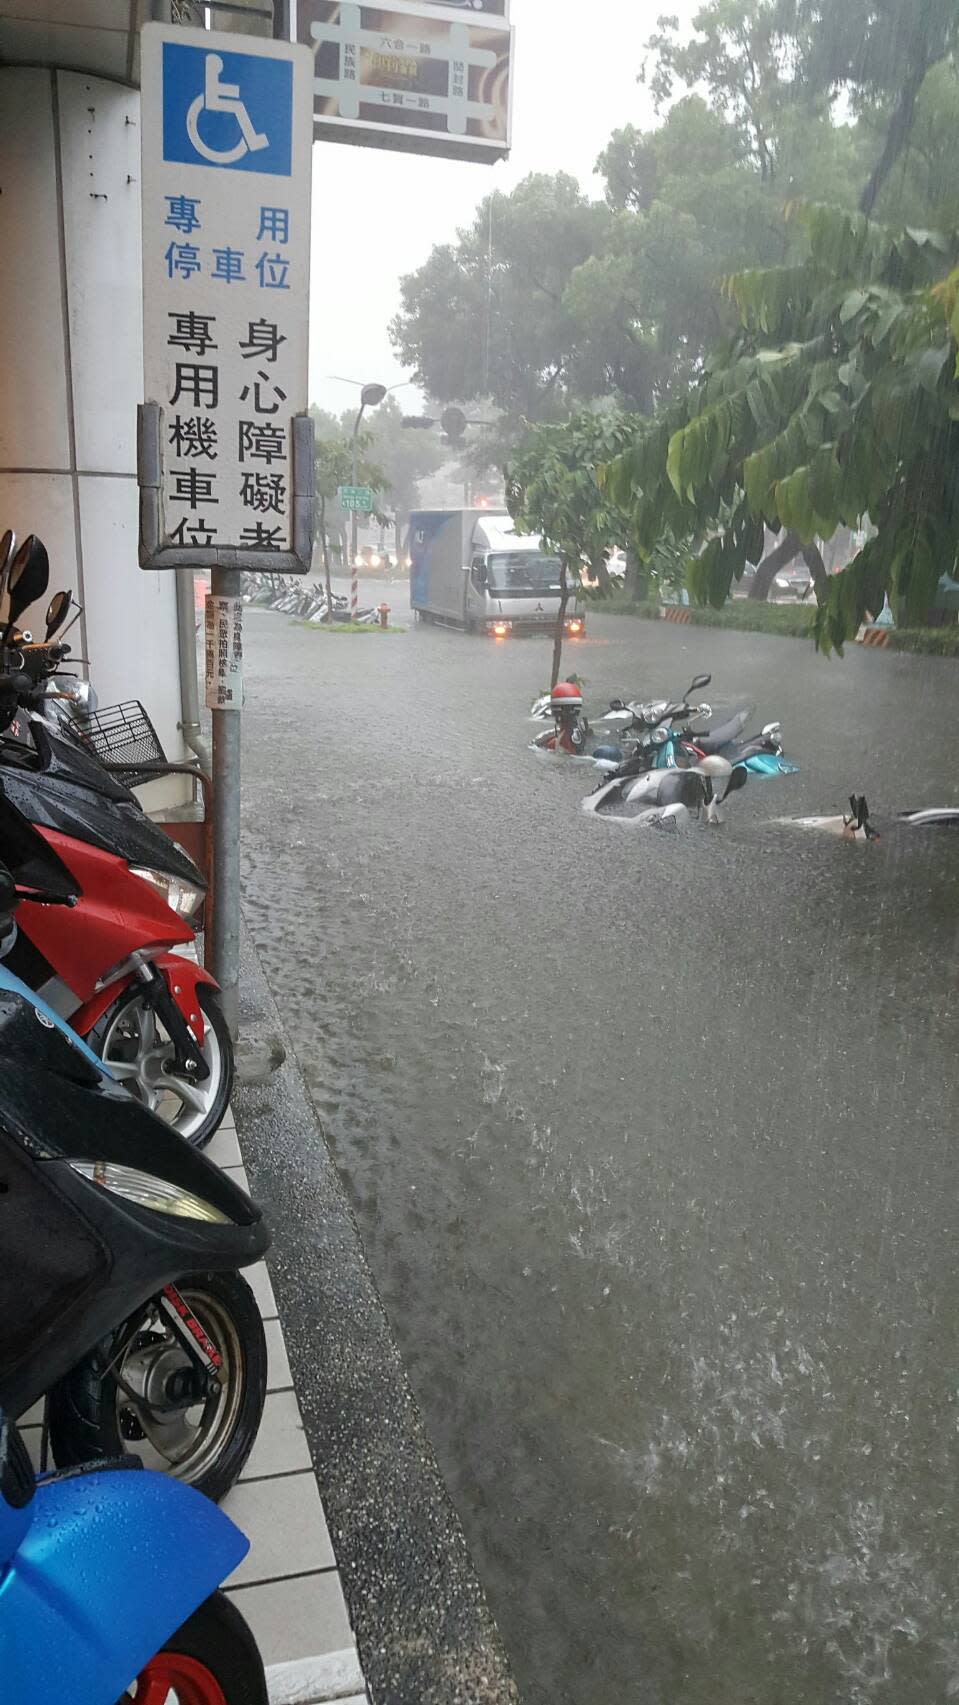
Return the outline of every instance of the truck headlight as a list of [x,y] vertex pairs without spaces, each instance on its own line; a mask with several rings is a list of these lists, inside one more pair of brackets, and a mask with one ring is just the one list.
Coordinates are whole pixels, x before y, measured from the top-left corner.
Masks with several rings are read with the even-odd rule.
[[195,915],[203,898],[202,891],[169,874],[144,867],[130,867],[131,873],[152,886],[174,913],[185,919],[190,919]]
[[225,1224],[231,1223],[227,1215],[192,1193],[135,1168],[110,1162],[70,1160],[69,1165],[76,1173],[112,1193],[140,1207],[172,1216],[206,1223]]

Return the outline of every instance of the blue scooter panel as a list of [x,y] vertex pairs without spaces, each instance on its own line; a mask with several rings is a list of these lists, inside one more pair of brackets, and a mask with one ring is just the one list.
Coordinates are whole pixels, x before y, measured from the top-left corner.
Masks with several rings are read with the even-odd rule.
[[46,1001],[0,963],[0,987],[23,997],[40,1014],[53,1025],[89,1064],[93,1066],[101,1076],[112,1082],[116,1080],[111,1071],[83,1040]]
[[743,766],[750,774],[763,778],[791,775],[799,773],[799,766],[789,758],[771,753],[756,753],[744,761]]
[[0,1582],[0,1695],[4,1705],[50,1705],[59,1700],[75,1700],[85,1705],[114,1705],[148,1660],[236,1567],[249,1550],[249,1541],[218,1508],[193,1489],[169,1477],[144,1470],[105,1470],[41,1482],[30,1506],[31,1524]]

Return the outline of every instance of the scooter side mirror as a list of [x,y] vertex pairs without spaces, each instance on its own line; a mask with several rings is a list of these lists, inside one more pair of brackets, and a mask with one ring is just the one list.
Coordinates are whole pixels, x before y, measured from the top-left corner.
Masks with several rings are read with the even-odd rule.
[[28,606],[43,596],[46,591],[49,579],[49,560],[47,551],[41,540],[32,534],[26,538],[14,557],[8,576],[9,607],[8,612],[8,630],[18,621]]
[[609,709],[613,711],[623,711],[627,708],[624,702],[621,698],[614,698],[609,701]]
[[8,528],[0,538],[0,599],[6,594],[8,576],[11,562],[16,549],[16,534]]
[[56,593],[48,606],[45,619],[46,625],[46,642],[50,641],[66,620],[72,600],[72,593],[68,590],[63,590]]
[[695,677],[692,681],[684,696],[685,700],[688,701],[692,693],[701,689],[707,686],[711,683],[711,674],[703,674]]
[[726,789],[724,798],[728,796],[742,790],[747,784],[749,778],[747,770],[742,765],[734,768]]
[[7,529],[0,537],[0,583],[5,575],[16,547],[16,537],[12,529]]

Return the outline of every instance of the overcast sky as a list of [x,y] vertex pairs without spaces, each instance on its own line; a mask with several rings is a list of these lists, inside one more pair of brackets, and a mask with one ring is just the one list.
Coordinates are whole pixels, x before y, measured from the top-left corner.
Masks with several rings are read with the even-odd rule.
[[[532,171],[574,173],[593,195],[602,191],[592,173],[595,159],[614,129],[628,122],[648,125],[654,118],[647,92],[637,82],[644,44],[663,10],[688,18],[697,8],[694,0],[512,0],[511,19],[516,31],[512,155],[508,162],[486,166],[323,142],[314,145],[314,227],[311,310],[311,399],[337,412],[349,406],[356,392],[329,379],[332,373],[391,385],[405,377],[392,351],[386,329],[399,304],[398,278],[423,263],[434,245],[453,239],[457,227],[469,224],[474,208],[494,187],[507,190]],[[416,391],[400,391],[400,399],[416,407]]]

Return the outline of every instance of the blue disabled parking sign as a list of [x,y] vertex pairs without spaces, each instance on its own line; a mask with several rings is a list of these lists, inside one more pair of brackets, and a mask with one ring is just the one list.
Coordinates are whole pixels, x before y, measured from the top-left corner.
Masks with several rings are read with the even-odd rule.
[[290,177],[292,166],[292,126],[293,68],[290,60],[207,48],[166,40],[163,44],[162,153],[164,161]]

